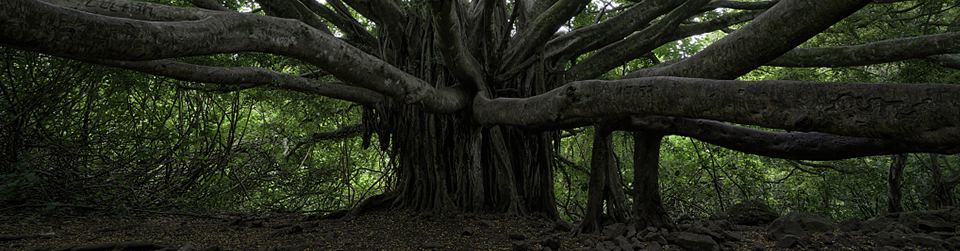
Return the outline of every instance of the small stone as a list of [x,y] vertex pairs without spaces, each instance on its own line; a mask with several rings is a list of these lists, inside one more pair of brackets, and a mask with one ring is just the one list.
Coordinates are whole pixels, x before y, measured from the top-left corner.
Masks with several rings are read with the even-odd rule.
[[662,251],[663,249],[661,245],[655,242],[650,242],[645,245],[645,249],[649,251]]
[[530,247],[528,243],[523,241],[514,241],[512,245],[513,250],[521,251],[530,250]]
[[619,248],[623,250],[633,250],[634,245],[627,240],[626,237],[622,236],[617,236],[614,240]]
[[547,236],[540,240],[540,245],[549,248],[556,250],[560,250],[561,244],[559,240],[556,236]]
[[523,240],[527,238],[522,234],[517,232],[512,232],[508,234],[508,236],[510,239],[519,240]]
[[786,235],[777,242],[774,247],[777,248],[791,248],[797,245],[798,239],[796,236],[792,235]]
[[725,241],[738,242],[742,240],[742,234],[730,231],[725,231],[721,232],[721,235]]
[[729,221],[735,224],[744,225],[759,225],[768,223],[773,221],[779,217],[779,214],[763,201],[757,200],[746,200],[730,207],[726,212]]
[[185,244],[185,245],[181,247],[176,251],[195,251],[198,249],[192,244]]
[[672,243],[675,243],[681,247],[691,250],[702,250],[719,251],[720,247],[718,243],[712,238],[710,236],[687,232],[677,232],[675,233],[671,233],[667,235],[667,240]]
[[461,231],[461,235],[465,236],[469,236],[475,234],[476,230],[472,227],[466,227]]
[[601,242],[600,247],[608,250],[613,250],[617,248],[617,245],[612,241],[603,241],[605,242]]
[[480,226],[485,227],[493,227],[495,225],[492,221],[488,220],[481,220],[480,222]]
[[617,223],[606,226],[603,227],[602,233],[601,233],[605,240],[609,240],[615,238],[615,237],[624,235],[626,233],[627,229],[626,225],[622,223]]

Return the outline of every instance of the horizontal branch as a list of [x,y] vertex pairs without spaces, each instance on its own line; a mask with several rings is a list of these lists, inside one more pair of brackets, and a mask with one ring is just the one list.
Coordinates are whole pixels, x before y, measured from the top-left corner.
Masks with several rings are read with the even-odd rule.
[[643,116],[621,121],[620,130],[642,130],[667,135],[677,135],[691,137],[715,145],[745,153],[777,158],[800,160],[835,160],[869,156],[884,155],[902,153],[915,153],[926,152],[946,154],[960,153],[960,145],[944,146],[928,146],[881,139],[843,136],[816,132],[776,132],[753,129],[710,120],[655,116]]
[[528,98],[500,98],[491,100],[475,99],[474,116],[481,124],[504,124],[525,127],[536,127],[577,118],[621,117],[632,115],[658,115],[707,119],[795,131],[812,131],[849,136],[885,139],[933,146],[960,145],[960,116],[955,115],[960,108],[960,86],[940,84],[891,84],[779,81],[740,81],[663,77],[608,81],[594,80],[572,82],[543,94]]
[[713,1],[706,6],[705,9],[710,10],[719,8],[723,8],[745,10],[756,10],[767,9],[779,2],[779,0],[767,1],[755,2],[735,1],[721,0]]
[[172,22],[153,22],[101,16],[29,0],[12,0],[0,5],[0,45],[59,56],[131,61],[242,52],[262,52],[293,57],[317,66],[329,72],[342,81],[375,91],[407,104],[415,104],[427,111],[437,113],[447,113],[459,110],[467,105],[467,97],[460,90],[434,87],[425,81],[407,73],[332,36],[296,20],[285,19],[247,14],[222,12],[198,21]]
[[222,11],[217,11],[198,8],[185,8],[146,2],[123,0],[41,0],[44,2],[81,11],[108,16],[153,21],[173,21],[200,20]]
[[227,85],[264,85],[276,88],[297,91],[302,93],[319,95],[367,105],[371,105],[386,101],[386,97],[376,92],[366,89],[337,82],[331,82],[321,81],[256,67],[219,67],[203,66],[168,60],[136,61],[123,61],[89,60],[96,63],[111,66],[143,72],[156,75],[165,76],[180,80]]
[[960,57],[951,55],[935,55],[928,58],[946,67],[955,69],[960,70]]
[[765,64],[771,66],[798,67],[834,67],[857,66],[894,62],[914,58],[919,58],[933,55],[953,53],[960,53],[960,33],[945,33],[941,34],[886,40],[861,45],[813,48],[800,48],[794,49]]
[[285,156],[288,157],[294,153],[304,145],[313,144],[323,141],[328,140],[332,140],[350,138],[358,136],[363,130],[363,124],[360,122],[348,125],[329,131],[323,132],[313,133],[310,138],[301,140],[291,149],[285,153]]

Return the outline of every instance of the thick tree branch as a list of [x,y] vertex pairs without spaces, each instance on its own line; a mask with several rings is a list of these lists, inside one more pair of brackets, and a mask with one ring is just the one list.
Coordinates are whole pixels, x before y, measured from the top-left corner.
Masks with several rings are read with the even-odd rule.
[[461,18],[459,14],[458,8],[462,8],[459,1],[449,0],[432,1],[432,6],[438,14],[434,19],[437,34],[443,34],[436,37],[438,49],[441,53],[443,61],[446,67],[459,82],[471,86],[477,90],[488,94],[484,81],[482,69],[479,63],[467,49],[462,39],[464,35]]
[[468,48],[481,51],[471,53],[480,58],[483,63],[483,69],[496,69],[499,65],[499,59],[502,57],[501,50],[509,40],[511,29],[511,24],[507,21],[508,17],[505,1],[497,0],[480,0],[471,12],[470,31],[468,30],[466,43]]
[[871,2],[867,0],[833,0],[829,1],[785,0],[778,3],[739,30],[726,36],[689,58],[665,67],[640,70],[623,76],[622,78],[635,78],[647,76],[676,76],[718,79],[733,79],[747,73],[785,53]]
[[481,124],[502,124],[531,127],[577,118],[620,117],[631,115],[659,115],[707,119],[796,131],[815,131],[839,135],[885,139],[932,146],[960,146],[960,116],[954,116],[960,108],[960,86],[937,84],[883,84],[784,81],[737,81],[663,77],[646,78],[611,81],[594,80],[573,82],[540,95],[523,99],[501,98],[488,101],[481,100],[475,101],[474,116]]
[[295,20],[236,13],[222,12],[199,21],[181,22],[150,22],[96,15],[29,0],[12,0],[0,6],[0,45],[61,56],[121,60],[145,60],[239,52],[262,52],[293,57],[315,65],[329,72],[342,81],[375,91],[407,104],[416,104],[428,111],[438,113],[454,112],[466,106],[468,99],[461,91],[449,88],[437,88],[375,57],[365,53],[336,38]]
[[[635,49],[638,51],[647,51],[673,41],[679,40],[684,38],[717,30],[736,24],[750,21],[764,11],[761,10],[748,10],[725,15],[718,18],[703,22],[688,24],[683,24],[675,29],[671,33],[660,36],[654,41],[648,41],[649,44],[640,49]],[[583,69],[583,71],[592,73],[588,75],[575,75],[571,72],[568,76],[574,79],[567,78],[568,81],[574,81],[587,79],[596,77],[603,73],[620,66],[613,64],[605,64],[601,67],[608,67],[605,69]],[[647,52],[646,54],[632,53],[620,54],[620,58],[615,61],[626,62],[634,59],[651,55]],[[662,67],[673,63],[680,62],[677,60],[657,67]],[[624,46],[636,46],[639,44],[633,44],[625,43]],[[609,56],[618,56],[612,54]]]
[[[407,23],[406,14],[403,8],[399,5],[399,1],[391,0],[342,0],[348,5],[365,17],[377,23],[378,31],[386,31],[386,35],[390,40],[399,45],[404,35],[404,30]],[[383,29],[378,29],[382,27]]]
[[746,153],[777,158],[800,160],[835,160],[860,157],[904,153],[910,153],[929,152],[947,154],[960,153],[960,146],[956,145],[948,146],[927,146],[880,139],[844,136],[815,132],[775,132],[753,129],[709,120],[656,116],[642,116],[626,120],[622,120],[618,129],[627,131],[640,130],[662,134],[688,136],[711,144]]
[[528,28],[529,24],[539,17],[559,0],[518,0],[513,2],[516,3],[510,18],[516,20],[515,24],[517,28],[517,32],[520,33]]
[[373,105],[377,103],[386,101],[386,97],[374,91],[337,82],[320,81],[255,67],[214,67],[197,65],[168,60],[131,61],[89,60],[95,63],[138,71],[156,75],[165,76],[180,80],[227,85],[265,85],[277,88],[324,96],[367,105]]
[[705,6],[704,10],[711,10],[719,8],[723,8],[745,10],[762,10],[767,9],[775,5],[779,0],[756,2],[735,1],[723,0],[717,0],[711,2]]
[[688,24],[684,24],[678,27],[672,34],[665,36],[661,44],[681,39],[692,36],[706,33],[718,30],[737,24],[746,22],[752,20],[764,12],[761,10],[748,10],[724,15],[708,21]]
[[646,0],[638,4],[613,17],[602,22],[573,30],[549,41],[545,48],[545,57],[548,62],[564,61],[584,53],[598,49],[620,40],[643,27],[648,25],[650,21],[668,12],[683,3],[682,1]]
[[319,30],[328,34],[332,34],[328,26],[324,23],[305,6],[304,4],[297,0],[257,0],[257,3],[262,7],[266,14],[273,16],[299,20]]
[[44,2],[81,11],[108,16],[153,21],[177,21],[200,20],[221,12],[211,10],[196,8],[184,8],[138,1],[120,0],[41,0]]
[[[379,41],[369,32],[355,19],[351,16],[345,16],[321,4],[315,0],[300,0],[305,6],[333,24],[345,35],[345,39],[352,45],[359,48],[369,54],[374,55],[378,55]],[[330,2],[334,4],[339,2]]]
[[945,67],[951,68],[955,69],[960,70],[960,57],[951,55],[934,55],[936,56],[927,57],[930,59],[939,63]]
[[699,9],[710,0],[689,0],[672,11],[652,25],[622,40],[620,40],[596,51],[587,58],[570,68],[566,73],[566,80],[575,80],[592,79],[600,76],[608,70],[624,64],[630,60],[637,58],[651,51],[663,43],[661,38],[675,29],[684,20],[699,12]]
[[797,67],[838,67],[867,65],[900,61],[913,58],[917,58],[941,54],[956,53],[960,52],[960,33],[945,33],[939,34],[880,41],[861,45],[813,48],[800,48],[794,49],[766,64],[772,66]]
[[548,41],[564,23],[583,9],[584,5],[588,4],[591,0],[560,0],[540,15],[531,23],[529,28],[522,31],[509,42],[501,67],[498,72],[503,72],[513,69],[542,49]]

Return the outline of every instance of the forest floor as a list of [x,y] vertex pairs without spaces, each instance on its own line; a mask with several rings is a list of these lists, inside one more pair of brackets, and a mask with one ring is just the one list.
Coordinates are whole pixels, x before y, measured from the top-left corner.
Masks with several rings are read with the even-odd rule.
[[[533,217],[509,217],[493,215],[465,215],[445,216],[421,215],[389,210],[368,212],[350,220],[332,219],[321,219],[315,215],[268,213],[256,214],[227,214],[205,217],[155,212],[137,212],[123,216],[40,216],[28,212],[0,214],[0,250],[69,250],[80,247],[84,250],[418,250],[427,249],[450,250],[568,250],[597,245],[602,239],[588,235],[575,235],[559,222]],[[768,250],[774,247],[775,241],[767,239],[764,227],[736,225],[729,231],[740,235],[739,241],[722,244],[726,250]],[[820,250],[874,250],[873,238],[868,236],[847,236],[843,242]],[[651,249],[676,250],[676,245],[652,246],[642,243],[635,243],[635,250]],[[804,246],[796,246],[787,250],[805,250]]]

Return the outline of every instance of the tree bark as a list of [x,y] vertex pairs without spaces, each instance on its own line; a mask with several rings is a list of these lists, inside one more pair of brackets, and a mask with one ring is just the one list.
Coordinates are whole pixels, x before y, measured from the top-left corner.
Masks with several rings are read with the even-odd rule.
[[956,46],[960,41],[960,33],[945,33],[939,34],[888,40],[853,46],[826,47],[814,48],[802,48],[794,49],[767,63],[766,65],[773,66],[796,67],[843,67],[868,65],[900,61],[913,58],[919,58],[941,54],[956,53],[960,52],[960,46]]
[[606,199],[609,191],[607,187],[610,180],[608,171],[610,163],[609,157],[612,153],[611,152],[612,145],[611,132],[605,128],[595,125],[591,157],[591,166],[587,206],[584,217],[577,232],[588,234],[598,234],[602,226],[602,215]]
[[904,154],[891,155],[891,163],[888,171],[887,186],[888,187],[887,194],[887,212],[895,213],[903,211],[902,204],[902,199],[901,192],[903,172],[906,162],[907,155]]
[[610,81],[595,80],[574,82],[540,95],[522,99],[504,98],[475,102],[474,116],[481,124],[506,124],[526,127],[554,123],[575,118],[612,117],[635,115],[658,115],[700,118],[795,131],[814,131],[839,135],[885,139],[932,146],[960,146],[960,117],[950,115],[960,109],[960,86],[931,84],[894,84],[776,81],[759,81],[755,82],[664,77],[645,78]]
[[742,28],[726,36],[690,57],[666,67],[644,69],[624,75],[620,79],[650,76],[673,76],[718,79],[733,79],[747,73],[787,52],[851,14],[867,5],[871,0],[808,1],[804,0],[785,0],[779,2]]
[[643,130],[668,135],[677,135],[691,137],[705,142],[741,152],[776,158],[800,160],[836,160],[860,157],[901,153],[912,153],[929,152],[945,154],[960,153],[960,146],[929,146],[913,144],[904,144],[903,142],[871,138],[853,137],[814,132],[777,132],[761,130],[732,125],[716,121],[709,120],[656,116],[635,116],[628,120],[623,120],[617,130]]
[[633,135],[634,141],[634,151],[633,155],[634,161],[634,177],[633,186],[634,190],[633,211],[637,218],[637,227],[640,228],[650,227],[663,228],[674,230],[676,227],[663,205],[659,188],[659,157],[661,141],[664,135],[641,131],[635,131]]

